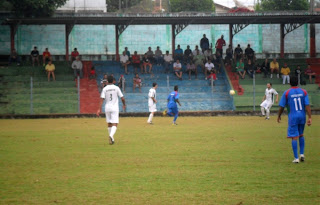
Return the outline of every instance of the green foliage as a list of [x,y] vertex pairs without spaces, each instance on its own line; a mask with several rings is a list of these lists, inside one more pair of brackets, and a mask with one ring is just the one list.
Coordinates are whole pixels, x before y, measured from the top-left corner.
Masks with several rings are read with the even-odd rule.
[[210,12],[214,11],[214,5],[212,0],[171,0],[170,3],[171,11],[174,12],[191,11],[206,12]]
[[261,0],[261,5],[258,7],[260,7],[262,11],[273,11],[294,10],[307,10],[309,9],[309,5],[308,0]]
[[63,6],[66,2],[66,0],[12,0],[11,2],[13,6],[13,12],[14,10],[16,16],[21,17],[47,17],[52,15],[57,8]]
[[12,9],[12,5],[9,1],[5,0],[1,0],[0,3],[0,10],[3,11],[11,11]]
[[[108,12],[114,12],[119,10],[119,0],[106,0],[106,4],[108,5]],[[123,9],[127,7],[126,6],[129,8],[140,3],[143,0],[120,0],[121,4],[121,8]]]

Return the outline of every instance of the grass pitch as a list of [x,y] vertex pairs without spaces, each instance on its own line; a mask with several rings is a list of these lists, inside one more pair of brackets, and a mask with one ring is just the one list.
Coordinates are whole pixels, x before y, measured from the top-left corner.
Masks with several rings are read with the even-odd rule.
[[0,120],[0,204],[51,204],[55,203],[68,204],[320,204],[320,137],[320,116],[313,116],[313,126],[305,128],[306,144],[306,163],[292,164],[293,157],[290,140],[286,138],[287,117],[280,124],[276,123],[276,117],[272,116],[270,122],[258,117],[178,117],[178,126],[171,125],[172,118],[154,117],[154,125],[146,124],[147,116],[143,118],[120,118],[120,123],[115,137],[116,145],[108,146],[107,130],[104,118],[86,119]]

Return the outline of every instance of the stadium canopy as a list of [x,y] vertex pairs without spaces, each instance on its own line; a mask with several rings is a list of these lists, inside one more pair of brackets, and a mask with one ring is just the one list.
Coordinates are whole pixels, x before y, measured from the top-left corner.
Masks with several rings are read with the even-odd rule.
[[126,28],[131,25],[172,25],[172,54],[175,48],[175,41],[176,37],[183,29],[192,24],[229,24],[229,36],[231,45],[234,36],[250,24],[280,24],[280,39],[281,57],[284,57],[284,41],[285,35],[305,24],[310,24],[310,57],[316,57],[315,40],[315,24],[320,22],[320,13],[311,13],[304,11],[303,12],[257,13],[228,13],[224,14],[204,13],[181,13],[139,14],[123,13],[119,14],[111,13],[68,13],[70,12],[56,13],[53,17],[41,18],[8,18],[1,24],[6,25],[10,25],[11,29],[11,49],[14,49],[14,38],[18,25],[44,25],[61,24],[65,25],[66,33],[66,59],[69,59],[68,49],[69,47],[69,35],[75,24],[88,25],[115,25],[116,39],[116,55],[119,60],[119,37]]

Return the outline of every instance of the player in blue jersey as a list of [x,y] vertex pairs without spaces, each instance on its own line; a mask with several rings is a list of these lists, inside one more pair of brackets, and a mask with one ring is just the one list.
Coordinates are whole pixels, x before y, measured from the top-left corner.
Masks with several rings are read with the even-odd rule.
[[177,120],[179,111],[178,110],[177,103],[178,103],[180,107],[181,105],[179,101],[179,98],[178,87],[176,84],[174,87],[174,91],[170,93],[167,99],[168,101],[167,108],[168,109],[163,112],[164,115],[173,116],[174,116],[173,125],[177,125],[176,120]]
[[287,107],[288,113],[288,126],[287,137],[292,139],[292,146],[294,157],[293,163],[299,163],[298,150],[298,141],[299,139],[300,155],[300,160],[303,162],[305,159],[304,153],[305,141],[303,133],[306,121],[306,112],[308,116],[307,126],[310,126],[312,122],[311,117],[311,112],[309,100],[308,95],[306,90],[297,87],[298,83],[298,78],[294,76],[290,80],[291,88],[285,91],[280,101],[279,106],[278,118],[277,120],[279,124],[281,120],[281,115],[283,112],[285,107]]

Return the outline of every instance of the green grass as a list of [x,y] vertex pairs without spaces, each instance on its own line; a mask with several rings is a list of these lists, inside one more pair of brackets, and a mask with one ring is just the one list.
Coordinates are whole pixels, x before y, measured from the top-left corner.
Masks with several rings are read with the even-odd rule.
[[50,204],[54,203],[69,204],[241,204],[320,204],[319,178],[320,162],[319,116],[313,116],[313,126],[305,128],[306,144],[306,163],[291,164],[293,158],[290,139],[286,139],[287,118],[285,116],[280,124],[276,123],[276,117],[272,116],[270,122],[258,117],[182,117],[178,119],[179,126],[171,126],[171,118],[155,117],[153,126],[146,124],[147,118],[121,118],[118,130],[115,136],[116,144],[112,146],[107,144],[107,130],[104,118],[21,120],[0,120],[0,204]]

